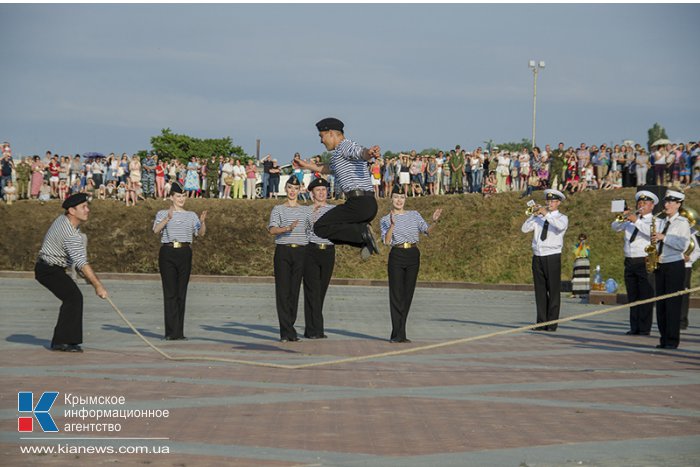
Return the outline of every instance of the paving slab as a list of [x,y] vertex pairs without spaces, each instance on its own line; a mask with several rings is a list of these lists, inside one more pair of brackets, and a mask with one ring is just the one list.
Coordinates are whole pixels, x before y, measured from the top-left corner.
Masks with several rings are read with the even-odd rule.
[[[0,373],[3,382],[0,397],[0,465],[36,465],[293,466],[561,466],[691,466],[700,464],[700,332],[694,308],[679,350],[657,350],[658,336],[626,336],[628,311],[622,310],[562,324],[556,333],[522,332],[401,355],[300,369],[282,369],[213,361],[169,361],[148,347],[121,320],[108,303],[97,298],[89,286],[81,285],[85,298],[83,354],[67,354],[48,351],[59,302],[33,279],[7,276],[0,281]],[[150,341],[173,356],[195,356],[294,365],[370,355],[486,334],[531,324],[535,316],[534,293],[526,291],[418,287],[407,327],[412,344],[391,344],[387,287],[332,285],[324,312],[328,339],[279,343],[273,284],[264,281],[198,282],[190,283],[184,342],[163,342],[162,292],[157,280],[106,280],[106,285],[115,303]],[[18,392],[33,392],[33,405],[49,390],[59,393],[49,413],[59,432],[44,432],[38,422],[41,406],[30,412],[18,412]],[[602,308],[562,295],[562,318]],[[34,431],[18,431],[19,418],[32,418]],[[296,329],[303,334],[303,301]]]

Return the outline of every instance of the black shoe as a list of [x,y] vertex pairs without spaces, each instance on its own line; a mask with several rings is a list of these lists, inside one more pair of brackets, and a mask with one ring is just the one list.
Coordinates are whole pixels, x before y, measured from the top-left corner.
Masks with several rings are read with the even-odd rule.
[[542,326],[534,328],[533,327],[532,331],[548,331],[548,327],[546,326]]
[[649,336],[650,335],[650,331],[641,331],[637,333],[637,334],[645,336]]
[[405,338],[399,341],[402,343],[410,343],[413,341],[409,340],[411,339]]
[[400,339],[396,338],[392,338],[388,341],[391,343],[398,343],[403,342]]
[[678,345],[665,345],[660,344],[656,345],[656,348],[665,349],[677,349],[678,347]]
[[379,250],[376,242],[373,235],[370,224],[366,224],[364,230],[362,234],[362,238],[371,255],[372,254],[378,254]]
[[[641,333],[638,331],[631,331],[631,330],[624,333],[627,335],[638,335]],[[647,334],[648,336],[648,333]]]
[[304,337],[312,340],[319,339],[323,339],[327,338],[327,335],[323,334],[319,334],[321,335],[304,335]]
[[293,342],[297,342],[301,340],[296,336],[292,337],[287,337],[288,341]]
[[556,332],[557,328],[556,326],[550,326],[544,329],[547,331],[550,332]]
[[74,344],[52,344],[51,346],[51,350],[54,351],[70,352],[77,353],[82,353],[83,351],[80,345]]

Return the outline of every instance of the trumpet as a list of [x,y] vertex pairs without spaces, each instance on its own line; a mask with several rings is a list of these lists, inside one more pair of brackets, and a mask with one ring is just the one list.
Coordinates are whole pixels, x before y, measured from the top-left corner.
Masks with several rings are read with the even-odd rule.
[[633,215],[638,216],[639,214],[639,210],[637,210],[633,212],[635,213],[630,213],[625,215],[624,213],[618,214],[615,219],[615,222],[621,223],[627,221],[629,217],[633,214]]
[[533,215],[543,207],[543,206],[535,204],[534,205],[528,206],[528,207],[525,212],[527,216],[531,216]]

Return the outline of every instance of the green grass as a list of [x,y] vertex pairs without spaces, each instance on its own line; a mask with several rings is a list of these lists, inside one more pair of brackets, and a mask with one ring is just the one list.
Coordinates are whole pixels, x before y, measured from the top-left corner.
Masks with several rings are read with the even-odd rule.
[[[520,228],[525,218],[526,200],[518,199],[518,193],[506,193],[484,199],[481,195],[459,195],[408,199],[406,209],[417,209],[427,221],[436,207],[444,208],[442,222],[435,228],[432,235],[421,239],[421,265],[420,280],[490,283],[531,283],[531,234],[522,234]],[[271,276],[274,241],[266,230],[270,209],[284,200],[189,200],[185,208],[199,212],[208,208],[207,235],[194,243],[193,273],[244,276]],[[155,212],[168,206],[167,202],[151,200],[129,208],[112,201],[93,201],[90,218],[82,230],[89,236],[88,250],[91,262],[96,271],[153,273],[158,271],[157,262],[159,239],[151,230]],[[571,197],[562,204],[562,211],[570,217],[562,259],[562,279],[570,280],[573,260],[572,248],[579,234],[585,231],[591,245],[591,265],[600,264],[604,278],[613,277],[623,287],[623,263],[622,236],[609,228],[614,216],[610,211],[610,200],[625,198],[630,206],[634,200],[634,189],[603,192],[584,192]],[[10,206],[0,205],[3,227],[0,231],[0,270],[32,270],[43,237],[52,220],[62,212],[58,202],[40,203],[23,201]],[[385,279],[388,249],[384,246],[380,255],[362,263],[357,249],[341,246],[338,251],[334,276],[344,278]],[[379,219],[390,210],[390,200],[379,200],[379,214],[373,223],[375,234],[379,235]],[[687,190],[688,206],[700,207],[700,191]],[[700,278],[695,274],[693,286],[700,285]],[[542,201],[542,192],[537,192],[534,200]]]

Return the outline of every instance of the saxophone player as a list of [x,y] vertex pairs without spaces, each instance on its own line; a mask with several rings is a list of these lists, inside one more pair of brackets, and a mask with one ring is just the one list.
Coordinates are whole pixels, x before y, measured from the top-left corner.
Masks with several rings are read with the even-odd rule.
[[[655,235],[658,250],[659,264],[655,274],[657,296],[672,293],[682,290],[685,276],[685,263],[683,255],[690,243],[690,226],[688,220],[679,213],[685,197],[683,193],[673,190],[668,190],[664,199],[664,210],[666,217],[662,222],[659,230]],[[678,348],[680,337],[681,311],[682,297],[678,296],[657,302],[657,323],[660,334],[660,342],[657,348],[672,349]]]
[[[563,245],[563,239],[568,226],[568,217],[558,211],[561,202],[567,198],[562,192],[554,189],[544,189],[546,205],[536,210],[526,219],[521,229],[523,233],[534,232],[532,243],[533,256],[532,261],[532,267],[537,313],[537,323],[555,320],[559,319],[560,307],[561,279],[561,253]],[[557,324],[535,328],[536,330],[551,331],[556,331]]]
[[[624,211],[622,221],[617,219],[612,222],[611,229],[616,232],[624,232],[624,278],[629,303],[650,298],[654,296],[653,276],[648,273],[645,263],[646,254],[645,249],[650,243],[651,222],[656,222],[657,228],[660,221],[652,216],[653,207],[659,203],[658,197],[650,191],[642,190],[635,194],[637,211],[632,213],[628,210]],[[630,307],[629,317],[630,329],[625,333],[629,335],[650,335],[653,318],[653,303]]]

